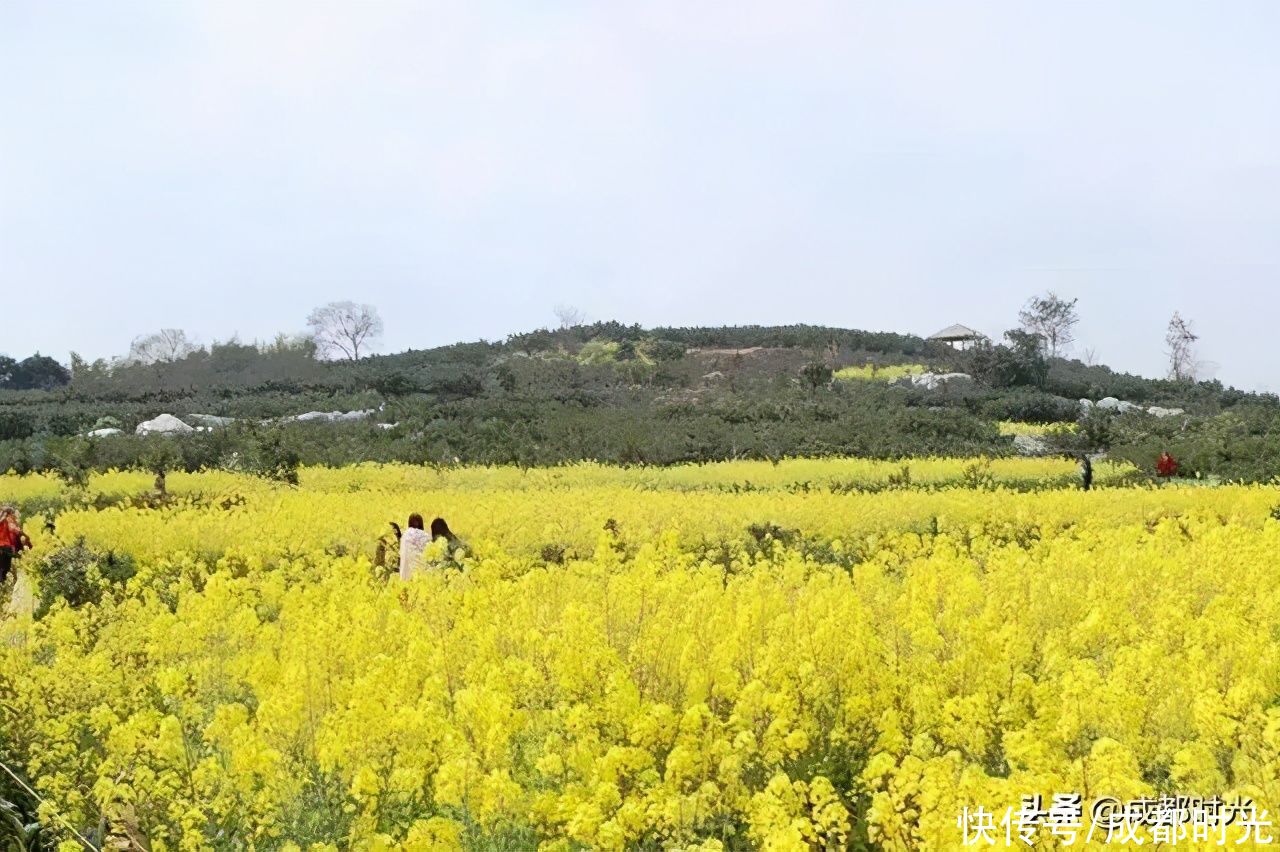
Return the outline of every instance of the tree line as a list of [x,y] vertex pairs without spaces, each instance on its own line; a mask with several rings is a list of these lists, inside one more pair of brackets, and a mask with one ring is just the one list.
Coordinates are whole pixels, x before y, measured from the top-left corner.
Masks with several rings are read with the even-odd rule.
[[[281,335],[267,344],[243,344],[233,339],[203,347],[194,342],[183,329],[165,328],[135,338],[124,357],[88,362],[73,351],[69,370],[50,357],[37,354],[20,361],[0,355],[0,390],[48,390],[64,386],[78,374],[104,375],[123,368],[228,359],[245,361],[251,349],[264,356],[285,354],[355,363],[373,353],[385,328],[375,306],[337,300],[311,310],[304,335]],[[911,335],[806,326],[643,329],[614,322],[588,322],[581,310],[560,304],[555,310],[559,327],[508,336],[507,345],[528,352],[568,346],[586,348],[598,358],[627,360],[638,351],[630,348],[643,340],[649,350],[639,353],[642,360],[669,360],[691,347],[816,347],[895,351],[905,355],[924,353],[927,342]],[[1078,298],[1066,299],[1051,291],[1031,297],[1018,313],[1019,327],[1005,331],[1002,343],[983,342],[976,349],[971,367],[983,380],[998,386],[1028,385],[1043,386],[1049,360],[1066,356],[1075,340],[1075,328],[1079,321]],[[1204,369],[1194,350],[1199,337],[1176,310],[1168,325],[1165,339],[1169,379],[1192,382]],[[1090,367],[1097,360],[1092,349],[1083,358]]]
[[51,390],[64,386],[70,382],[71,375],[68,369],[53,358],[37,353],[19,361],[4,355],[0,355],[0,390]]

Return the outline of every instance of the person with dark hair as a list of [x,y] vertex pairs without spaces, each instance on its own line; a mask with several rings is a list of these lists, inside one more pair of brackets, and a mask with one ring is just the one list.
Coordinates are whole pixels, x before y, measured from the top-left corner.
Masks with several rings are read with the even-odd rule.
[[13,568],[13,562],[14,558],[20,557],[23,550],[28,549],[32,546],[30,539],[22,529],[20,523],[20,517],[18,511],[13,506],[6,506],[0,509],[0,585],[6,581]]
[[453,567],[461,567],[456,555],[458,550],[465,548],[465,543],[452,532],[444,518],[437,517],[431,522],[430,529],[432,541],[444,540],[445,544],[444,563]]
[[1082,486],[1083,490],[1087,491],[1091,489],[1093,478],[1093,471],[1091,459],[1088,455],[1080,455],[1080,467]]
[[399,574],[402,580],[408,580],[421,560],[423,552],[430,540],[425,530],[423,517],[417,513],[412,513],[408,519],[408,528],[400,535],[400,557]]
[[443,538],[451,544],[456,542],[457,538],[448,527],[447,522],[442,518],[438,517],[432,520],[430,527],[431,539],[433,541]]

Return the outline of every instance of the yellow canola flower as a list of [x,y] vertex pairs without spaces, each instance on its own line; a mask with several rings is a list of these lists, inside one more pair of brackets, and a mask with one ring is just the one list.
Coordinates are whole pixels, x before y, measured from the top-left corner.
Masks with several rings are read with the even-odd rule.
[[1075,422],[1033,423],[1014,421],[1000,421],[997,425],[1000,435],[1007,436],[1033,436],[1037,437],[1070,434],[1077,432],[1079,428],[1079,424]]
[[[1070,463],[991,460],[995,485],[959,486],[973,460],[912,460],[904,463],[950,484],[935,488],[795,488],[801,482],[872,481],[896,468],[851,459],[656,471],[587,465],[540,471],[369,466],[305,470],[297,489],[223,473],[171,476],[172,504],[67,509],[20,570],[76,539],[135,558],[137,575],[77,609],[57,604],[42,620],[11,614],[0,623],[0,692],[6,721],[0,746],[45,800],[38,814],[55,841],[72,841],[67,825],[145,838],[151,849],[524,849],[961,848],[957,815],[980,806],[1001,813],[1031,793],[1137,798],[1164,794],[1246,796],[1273,814],[1280,805],[1280,644],[1280,523],[1271,517],[1280,489],[1263,486],[1011,490],[1001,477],[1057,480]],[[411,510],[445,517],[467,542],[455,560],[437,544],[408,583],[372,565],[376,537]]]
[[925,373],[928,369],[920,364],[900,365],[870,365],[844,367],[834,372],[834,378],[838,380],[851,381],[879,381],[888,382],[914,375]]

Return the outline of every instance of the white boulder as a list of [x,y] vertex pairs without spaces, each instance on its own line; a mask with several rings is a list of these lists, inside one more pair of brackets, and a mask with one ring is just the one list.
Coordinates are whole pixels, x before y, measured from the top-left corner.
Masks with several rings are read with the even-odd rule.
[[1119,413],[1127,413],[1132,411],[1141,410],[1141,407],[1131,402],[1120,400],[1114,397],[1105,397],[1096,403],[1096,407],[1103,410],[1112,411]]
[[123,434],[122,430],[117,428],[101,428],[92,430],[86,433],[86,437],[95,438],[107,437],[117,435]]
[[1179,408],[1166,408],[1158,406],[1151,406],[1146,409],[1149,414],[1158,417],[1169,417],[1181,415],[1185,413],[1183,409]]
[[1035,436],[1027,435],[1018,435],[1013,437],[1013,443],[1015,448],[1020,455],[1029,456],[1041,455],[1048,452],[1048,445],[1041,439]]
[[351,422],[365,419],[376,413],[376,409],[361,410],[345,412],[335,411],[328,412],[314,411],[308,412],[294,416],[282,417],[281,422],[315,422],[319,421],[328,422]]
[[170,414],[164,413],[151,420],[139,423],[135,431],[138,435],[162,434],[166,435],[189,434],[195,431],[192,427]]
[[187,415],[186,420],[193,423],[198,427],[225,427],[235,422],[235,418],[206,414],[195,413]]
[[905,377],[899,381],[904,385],[926,390],[935,390],[945,385],[955,385],[970,384],[974,381],[970,375],[962,373],[949,373],[941,374],[926,372]]
[[312,411],[290,417],[280,418],[286,421],[306,422],[321,421],[329,421],[338,415],[338,412],[331,412]]

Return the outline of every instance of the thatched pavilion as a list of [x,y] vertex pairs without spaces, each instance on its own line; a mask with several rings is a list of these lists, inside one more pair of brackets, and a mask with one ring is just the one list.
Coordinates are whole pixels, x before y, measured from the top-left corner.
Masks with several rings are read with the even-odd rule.
[[984,334],[961,324],[954,324],[930,336],[928,340],[946,343],[954,348],[962,350],[968,349],[987,339]]

